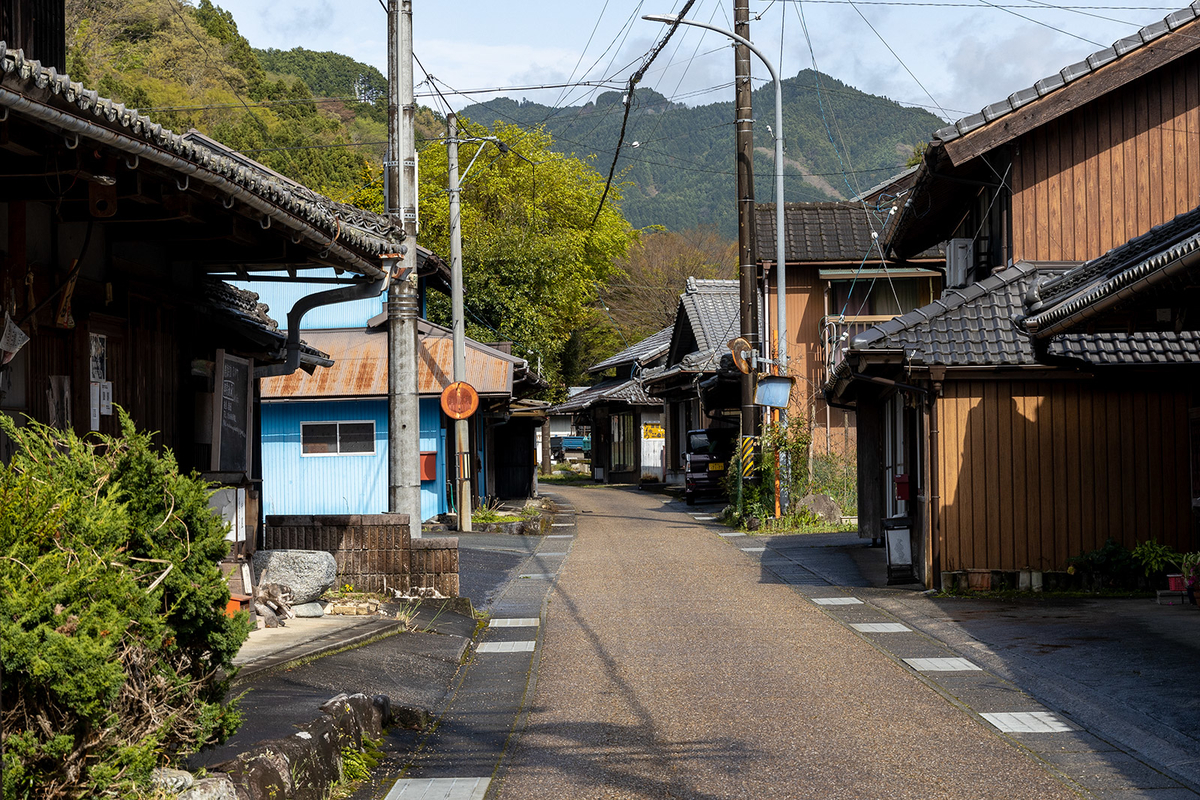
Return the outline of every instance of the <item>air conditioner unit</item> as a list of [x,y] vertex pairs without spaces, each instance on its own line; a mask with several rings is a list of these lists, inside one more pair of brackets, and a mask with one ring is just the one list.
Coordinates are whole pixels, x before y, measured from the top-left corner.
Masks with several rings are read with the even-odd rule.
[[946,288],[960,288],[967,285],[970,273],[974,265],[973,239],[964,238],[954,238],[947,241],[946,252]]

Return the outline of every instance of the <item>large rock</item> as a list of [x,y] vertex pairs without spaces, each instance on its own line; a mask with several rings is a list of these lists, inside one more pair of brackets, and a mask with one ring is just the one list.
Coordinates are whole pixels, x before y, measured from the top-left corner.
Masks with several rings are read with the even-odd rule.
[[227,775],[219,774],[196,780],[192,786],[178,795],[177,800],[239,800],[238,794],[232,781]]
[[833,523],[840,523],[842,518],[842,511],[834,500],[827,495],[819,494],[810,494],[803,497],[800,502],[800,506],[807,509],[824,520]]
[[292,605],[298,605],[315,601],[327,590],[337,584],[336,563],[333,555],[324,551],[296,550],[260,550],[253,554],[253,567],[255,575],[255,584],[274,583],[290,587],[292,594]]

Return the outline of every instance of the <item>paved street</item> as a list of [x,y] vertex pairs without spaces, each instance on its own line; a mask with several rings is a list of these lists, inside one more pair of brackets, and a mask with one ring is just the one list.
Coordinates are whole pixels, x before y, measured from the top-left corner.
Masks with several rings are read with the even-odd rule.
[[[500,780],[499,798],[797,798],[1070,797],[1073,792],[1031,756],[952,704],[910,670],[880,652],[786,585],[762,582],[762,567],[661,497],[636,492],[587,489],[562,492],[580,511],[578,540],[549,597],[541,664],[528,723]],[[903,638],[910,633],[865,634]]]
[[1200,798],[1200,744],[1191,667],[1200,656],[1200,615],[1194,607],[1160,607],[1147,600],[935,598],[909,589],[881,589],[882,558],[851,534],[745,537],[715,523],[709,510],[626,488],[557,489],[559,508],[550,537],[510,537],[475,534],[462,537],[464,590],[491,619],[431,733],[418,742],[395,740],[396,761],[354,800],[511,800],[557,798],[791,798],[1088,797],[1127,800]]

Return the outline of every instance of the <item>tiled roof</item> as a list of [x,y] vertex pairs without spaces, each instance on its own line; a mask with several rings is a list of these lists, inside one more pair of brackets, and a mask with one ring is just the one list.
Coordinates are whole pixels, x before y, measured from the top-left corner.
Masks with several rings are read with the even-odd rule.
[[1067,319],[1085,313],[1088,308],[1139,281],[1200,250],[1200,207],[1196,207],[1104,254],[1054,279],[1038,283],[1026,299],[1029,315],[1022,321],[1025,328],[1032,333],[1044,335],[1064,326]]
[[660,405],[661,401],[648,397],[639,379],[611,379],[603,381],[576,394],[566,401],[547,410],[549,414],[567,414],[581,412],[599,403],[612,402],[623,402],[633,405]]
[[277,223],[292,231],[294,235],[354,268],[378,271],[377,256],[398,251],[404,236],[386,217],[336,202],[276,174],[243,155],[220,151],[205,144],[203,137],[176,134],[135,110],[106,98],[37,61],[25,58],[21,50],[11,50],[0,40],[0,104],[14,112],[83,139],[90,139],[125,153],[129,163],[135,165],[139,159],[176,172],[178,179],[202,183],[230,202],[248,205],[264,215],[265,224]]
[[1200,17],[1200,0],[1172,13],[1164,19],[1142,28],[1135,34],[1119,40],[1109,47],[1092,54],[1082,61],[1063,68],[1060,72],[1042,79],[1032,86],[1014,93],[1007,98],[987,106],[979,113],[968,116],[936,131],[933,136],[943,142],[948,142],[979,128],[1063,87],[1187,24]]
[[666,353],[669,348],[673,331],[673,325],[653,334],[616,354],[590,367],[589,372],[601,372],[607,369],[624,365],[641,365],[654,360]]
[[[882,351],[902,351],[906,362],[913,365],[964,367],[1034,366],[1042,364],[1035,355],[1032,341],[1016,324],[1023,315],[1023,298],[1038,276],[1038,265],[1022,262],[962,289],[947,290],[940,300],[871,328],[851,339],[848,357]],[[1048,356],[1076,358],[1096,366],[1178,361],[1200,358],[1200,337],[1193,334],[1154,333],[1136,334],[1101,333],[1091,335],[1077,334],[1060,337],[1048,343]]]
[[[881,243],[885,241],[885,229],[894,216],[888,208],[878,211],[868,210],[860,204],[826,202],[814,203],[785,203],[785,242],[788,263],[879,261],[879,252],[872,234],[877,234]],[[754,208],[759,261],[776,261],[776,216],[774,204],[759,204]],[[945,257],[944,247],[939,245],[913,257],[937,259]]]
[[[259,302],[258,294],[215,279],[206,279],[202,285],[201,294],[206,305],[250,328],[267,335],[268,339],[273,341],[280,347],[280,361],[284,358],[284,345],[287,335],[280,332],[277,321],[268,315],[268,306]],[[328,367],[333,363],[327,354],[301,339],[300,348],[302,362]]]
[[[695,336],[698,350],[705,350],[725,346],[728,340],[736,336],[740,329],[740,298],[738,281],[699,279],[688,277],[686,291],[681,297],[681,307]],[[677,314],[676,325],[681,321]]]

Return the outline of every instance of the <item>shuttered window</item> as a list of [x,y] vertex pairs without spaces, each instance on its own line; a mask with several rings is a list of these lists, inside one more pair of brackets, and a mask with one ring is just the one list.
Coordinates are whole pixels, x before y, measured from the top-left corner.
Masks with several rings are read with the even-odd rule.
[[315,422],[301,423],[301,434],[302,454],[312,456],[335,455],[370,455],[375,453],[375,423],[371,421],[353,421],[351,422]]

